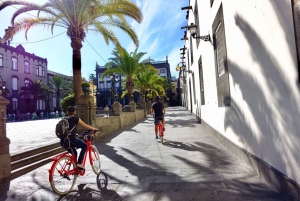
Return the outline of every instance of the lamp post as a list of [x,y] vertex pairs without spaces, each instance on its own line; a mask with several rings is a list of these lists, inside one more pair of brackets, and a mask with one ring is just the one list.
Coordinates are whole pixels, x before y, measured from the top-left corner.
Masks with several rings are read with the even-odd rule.
[[[120,81],[119,80],[119,77],[114,73],[110,75],[111,80],[112,84],[112,91],[114,95],[113,94],[112,100],[114,101],[112,101],[114,104],[115,100],[115,95],[118,96],[118,93],[114,93],[116,92],[116,82]],[[116,97],[117,99],[118,102],[118,97]]]

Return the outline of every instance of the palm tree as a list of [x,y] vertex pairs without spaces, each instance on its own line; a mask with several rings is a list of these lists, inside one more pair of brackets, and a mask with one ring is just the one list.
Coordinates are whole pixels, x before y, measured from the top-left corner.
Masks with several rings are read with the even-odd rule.
[[132,96],[134,89],[134,78],[137,74],[142,72],[149,71],[157,72],[157,71],[153,66],[149,64],[149,59],[148,59],[141,61],[142,57],[147,53],[145,52],[138,52],[138,48],[136,48],[134,52],[129,53],[123,48],[120,50],[115,49],[112,53],[114,56],[113,58],[109,58],[110,62],[109,62],[104,66],[108,69],[102,74],[102,80],[107,75],[111,75],[112,73],[116,73],[122,75],[124,75],[126,80],[126,84],[125,85],[129,95],[131,102],[132,100]]
[[31,80],[30,79],[28,84],[27,82],[26,85],[20,88],[19,97],[21,98],[23,97],[26,101],[26,107],[27,111],[30,111],[29,102],[30,98],[31,99],[35,102],[33,104],[34,106],[34,112],[36,109],[36,104],[38,99],[45,99],[45,91],[44,89],[42,80],[35,80],[35,82],[34,82]]
[[50,83],[53,85],[49,88],[52,88],[54,93],[55,93],[56,97],[56,109],[59,109],[60,106],[59,99],[62,93],[64,93],[68,88],[67,89],[68,85],[68,81],[66,81],[63,77],[59,76],[53,76],[51,80],[50,79]]
[[[134,91],[138,91],[142,96],[144,98],[146,94],[149,90],[151,90],[156,94],[157,94],[164,91],[163,84],[164,81],[163,78],[158,75],[157,72],[150,71],[146,71],[141,73],[140,73],[133,79],[135,84],[134,89]],[[125,95],[127,91],[125,91],[123,95],[121,96],[124,96]]]
[[[140,23],[142,19],[142,15],[140,10],[134,3],[129,0],[63,0],[49,0],[44,5],[40,5],[19,0],[8,0],[2,2],[0,5],[0,11],[9,6],[20,6],[13,15],[11,21],[12,26],[5,30],[5,34],[2,40],[6,41],[12,38],[17,32],[25,31],[25,36],[27,40],[27,33],[30,28],[38,25],[51,28],[52,34],[54,26],[67,29],[67,35],[71,41],[71,46],[73,50],[73,75],[75,95],[75,100],[77,100],[81,93],[81,53],[82,43],[88,31],[96,32],[101,34],[108,45],[110,41],[115,45],[117,49],[121,49],[121,46],[117,38],[111,28],[118,28],[124,31],[138,47],[138,39],[136,34],[129,24],[127,22],[125,17],[129,17]],[[37,11],[37,17],[27,17],[16,21],[16,18],[23,13],[30,13],[33,11]]]

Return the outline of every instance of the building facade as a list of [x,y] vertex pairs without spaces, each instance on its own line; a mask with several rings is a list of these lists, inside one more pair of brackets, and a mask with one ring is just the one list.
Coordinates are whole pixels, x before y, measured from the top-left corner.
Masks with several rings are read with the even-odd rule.
[[[299,24],[300,2],[296,0],[266,0],[262,1],[234,0],[190,0],[186,7],[182,8],[182,12],[186,12],[187,26],[183,27],[184,31],[185,48],[184,53],[186,58],[179,74],[182,105],[188,108],[192,113],[196,114],[203,124],[207,126],[223,145],[234,151],[234,154],[248,164],[266,181],[278,191],[290,197],[295,195],[299,199],[300,167],[300,136],[299,129],[300,110],[299,103],[300,98],[299,87],[299,44],[300,28]],[[296,187],[296,191],[290,190]]]
[[[73,82],[73,76],[69,76],[65,75],[52,71],[48,70],[47,73],[47,85],[50,85],[51,84],[50,80],[55,76],[59,76],[63,78],[68,82]],[[54,96],[52,96],[50,101],[49,102],[49,110],[54,111],[52,110],[57,107],[56,106],[57,99],[55,94],[52,95]],[[59,103],[64,98],[64,94],[61,94],[59,98]]]
[[[19,97],[20,89],[30,82],[30,81],[41,80],[44,84],[48,85],[50,84],[50,80],[53,76],[57,75],[62,77],[69,81],[73,81],[72,76],[68,76],[48,70],[48,62],[46,58],[42,58],[38,56],[33,53],[28,53],[22,45],[19,45],[15,47],[11,46],[8,41],[7,43],[0,43],[0,75],[5,84],[5,87],[11,92],[3,96],[11,102],[7,107],[7,114],[14,113],[17,109],[22,114],[29,112],[29,113],[42,111],[47,110],[53,111],[53,108],[56,108],[56,99],[55,95],[48,101],[41,97],[35,103],[32,97]],[[63,97],[61,95],[60,101]]]
[[[47,83],[47,65],[48,63],[46,58],[42,58],[30,53],[26,52],[23,46],[19,45],[15,47],[10,46],[9,43],[0,43],[0,74],[2,78],[5,83],[6,88],[10,91],[9,95],[5,96],[10,102],[7,108],[7,112],[11,113],[15,110],[19,110],[24,113],[29,112],[34,110],[32,100],[28,97],[19,98],[20,88],[26,85],[31,80],[41,80],[45,83]],[[45,110],[45,101],[41,99],[37,100],[36,107],[37,110]]]

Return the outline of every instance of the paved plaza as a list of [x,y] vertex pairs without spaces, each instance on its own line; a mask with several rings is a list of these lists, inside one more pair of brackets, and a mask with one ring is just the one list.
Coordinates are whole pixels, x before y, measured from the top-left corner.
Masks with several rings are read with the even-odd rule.
[[[222,147],[205,129],[202,125],[198,124],[194,116],[183,107],[167,108],[165,144],[161,144],[159,140],[155,140],[153,120],[150,116],[146,119],[112,133],[99,141],[96,145],[101,155],[101,164],[103,172],[108,175],[108,190],[99,190],[96,184],[96,176],[89,166],[85,175],[78,178],[72,192],[64,196],[59,196],[52,192],[48,179],[48,171],[50,163],[0,186],[0,200],[41,200],[45,201],[60,200],[126,200],[147,201],[158,200],[163,201],[172,200],[221,200],[228,201],[235,200],[252,201],[256,200],[275,201],[284,200],[281,196],[268,187],[253,171],[245,166]],[[45,127],[35,131],[36,141],[32,138],[33,133],[26,142],[33,144],[38,141],[38,137],[48,133],[47,121],[55,124],[56,120],[40,120],[41,124],[45,122]],[[14,126],[8,124],[9,136],[13,136]],[[54,133],[44,138],[48,141],[55,139]],[[25,123],[27,130],[37,121]],[[15,129],[16,133],[23,131]],[[15,142],[12,138],[12,148]]]
[[10,140],[10,151],[11,155],[13,155],[27,151],[37,148],[52,144],[59,141],[55,134],[55,127],[57,123],[60,119],[46,119],[44,120],[38,120],[18,122],[11,122],[6,124],[7,130],[7,136]]

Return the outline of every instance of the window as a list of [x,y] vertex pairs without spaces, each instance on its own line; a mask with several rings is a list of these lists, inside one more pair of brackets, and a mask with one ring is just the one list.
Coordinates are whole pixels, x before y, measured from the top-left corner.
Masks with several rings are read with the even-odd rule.
[[216,81],[217,89],[218,101],[218,105],[219,107],[230,106],[231,104],[230,92],[229,83],[229,75],[227,65],[227,57],[226,42],[225,31],[223,13],[222,5],[221,5],[215,18],[212,29],[214,34],[213,33],[214,41],[214,53],[215,61]]
[[3,56],[4,55],[0,54],[0,67],[3,67]]
[[29,85],[30,81],[27,79],[24,80],[25,87],[27,87]]
[[99,88],[100,90],[104,90],[105,86],[104,87],[104,82],[100,81],[99,84]]
[[45,110],[45,101],[41,100],[37,100],[37,110]]
[[107,88],[110,89],[111,87],[111,81],[107,81],[106,84]]
[[14,90],[18,90],[18,78],[14,77],[12,77],[12,89]]
[[225,73],[224,60],[225,62],[224,55],[225,57],[224,50],[225,52],[224,47],[223,28],[223,24],[221,23],[220,22],[215,32],[216,51],[217,68],[218,74],[220,76]]
[[189,56],[189,50],[187,50],[187,54],[188,62],[188,66],[187,67],[189,71],[190,69],[190,56],[189,58],[190,54]]
[[201,105],[205,105],[204,89],[203,73],[202,63],[202,59],[201,56],[198,62],[199,70],[200,89],[201,99]]
[[29,62],[27,61],[25,61],[24,64],[24,73],[25,73],[29,74],[30,72]]
[[53,108],[54,107],[56,107],[56,97],[52,97]]
[[13,57],[12,60],[12,70],[18,70],[17,58]]
[[191,34],[190,37],[190,48],[191,62],[191,66],[193,63],[193,47],[192,42],[193,38]]
[[160,73],[165,73],[165,69],[160,69]]
[[16,98],[12,98],[13,108],[13,110],[17,110],[18,106],[18,99]]
[[41,66],[36,66],[36,75],[41,77],[45,77],[45,68]]
[[120,79],[117,83],[116,81],[116,87],[120,87]]
[[[198,9],[197,2],[196,0],[194,15],[195,21],[196,26],[197,24],[196,35],[199,36],[200,36],[200,29],[199,20]],[[197,38],[196,41],[197,47],[198,47],[200,42],[200,38]]]

